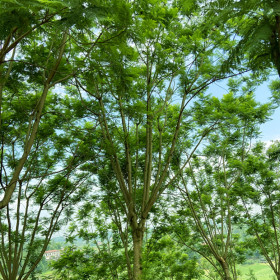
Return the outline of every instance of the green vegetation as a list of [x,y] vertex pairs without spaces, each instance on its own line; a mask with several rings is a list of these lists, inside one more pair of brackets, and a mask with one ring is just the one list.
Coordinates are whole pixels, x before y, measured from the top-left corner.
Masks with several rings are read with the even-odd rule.
[[256,279],[271,280],[275,278],[274,274],[272,270],[268,264],[264,263],[254,263],[256,264],[252,264],[242,265],[238,266],[238,269],[241,273],[241,275],[239,279],[244,280],[248,280],[253,278],[250,275],[251,270],[256,278]]
[[[260,126],[267,122],[280,103],[280,0],[132,0],[0,0],[0,275],[5,280],[50,279],[93,280],[108,280],[217,279],[226,280],[280,278],[280,141],[268,144],[260,142]],[[277,79],[270,84],[271,98],[265,102],[257,102],[254,93],[257,87],[272,78],[271,73],[278,73]],[[47,263],[43,256],[46,250],[63,248],[60,259]],[[227,93],[220,97],[210,86],[221,81],[227,85]],[[55,240],[54,236],[63,233],[65,240]],[[250,266],[248,260],[258,260]]]
[[[238,274],[238,279],[243,280],[251,280],[256,279],[271,280],[275,279],[275,276],[270,266],[266,263],[261,263],[255,262],[257,263],[247,264],[237,265]],[[55,271],[56,270],[46,270],[48,271],[38,274],[37,273],[37,278],[40,279],[55,279],[55,275],[57,275]],[[198,280],[198,279],[202,280],[209,279],[208,277],[202,276],[198,278],[191,278],[191,276],[187,276],[189,280],[190,279]],[[175,262],[174,259],[169,259],[169,260],[172,266]],[[160,278],[163,279],[169,279],[167,275],[166,278]],[[158,270],[161,270],[160,266]]]

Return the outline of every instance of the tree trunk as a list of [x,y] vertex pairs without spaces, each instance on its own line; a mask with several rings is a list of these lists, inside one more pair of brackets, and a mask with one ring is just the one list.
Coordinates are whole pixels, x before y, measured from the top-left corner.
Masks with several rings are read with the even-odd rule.
[[228,264],[222,257],[219,261],[219,262],[221,265],[224,273],[224,277],[223,280],[233,280],[230,274],[230,272]]
[[133,280],[133,276],[132,269],[130,261],[130,256],[129,256],[127,248],[125,248],[126,264],[127,268],[128,278],[129,280]]
[[133,280],[141,280],[142,278],[142,253],[143,235],[143,231],[139,229],[135,230],[133,230],[133,252],[134,256],[133,269]]

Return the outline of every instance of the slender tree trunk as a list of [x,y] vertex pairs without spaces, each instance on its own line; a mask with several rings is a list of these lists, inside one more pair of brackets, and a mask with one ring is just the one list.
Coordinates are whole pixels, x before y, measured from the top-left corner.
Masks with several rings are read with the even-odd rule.
[[21,172],[29,155],[37,134],[42,113],[49,90],[52,86],[51,83],[56,74],[57,70],[60,65],[64,52],[68,36],[68,32],[64,32],[63,38],[55,64],[48,75],[47,79],[44,83],[43,91],[33,112],[32,118],[30,120],[28,130],[26,136],[26,141],[24,145],[24,150],[20,159],[17,165],[14,169],[12,177],[4,192],[4,196],[0,202],[0,209],[6,207],[11,199],[13,193],[15,189]]
[[143,230],[141,229],[135,229],[137,230],[133,230],[133,253],[134,257],[133,268],[133,280],[141,280],[142,278],[142,253],[143,235]]
[[127,266],[128,279],[131,280],[133,280],[133,274],[131,268]]
[[130,260],[130,258],[128,250],[127,244],[126,244],[123,242],[125,249],[126,264],[127,268],[128,279],[131,280],[133,280],[133,275],[132,268]]
[[222,257],[219,261],[219,262],[221,265],[224,272],[224,276],[223,280],[233,280],[230,274],[230,272],[228,264]]

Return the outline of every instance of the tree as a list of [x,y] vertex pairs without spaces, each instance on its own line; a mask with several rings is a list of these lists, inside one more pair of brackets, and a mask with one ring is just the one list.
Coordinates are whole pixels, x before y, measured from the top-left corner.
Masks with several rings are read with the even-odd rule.
[[[86,58],[93,51],[106,29],[106,40],[118,35],[118,26],[108,12],[110,8],[109,4],[96,5],[88,1],[63,1],[46,1],[32,1],[2,1],[6,14],[1,17],[1,36],[0,91],[1,149],[0,153],[1,163],[0,178],[1,192],[4,196],[0,204],[1,257],[0,270],[3,279],[26,279],[31,276],[44,253],[54,232],[58,231],[69,219],[75,206],[88,190],[82,186],[89,174],[78,169],[85,153],[82,139],[78,139],[79,131],[75,131],[76,139],[70,133],[77,118],[66,105],[71,101],[63,89],[70,78],[86,68]],[[83,28],[96,30],[89,38],[84,33]],[[108,16],[105,20],[99,20],[104,13]]]
[[[213,62],[215,52],[220,42],[214,42],[213,35],[203,38],[198,27],[194,21],[199,20],[195,13],[191,21],[170,3],[154,1],[135,1],[129,11],[133,21],[125,33],[106,44],[99,54],[95,52],[89,61],[89,69],[101,69],[95,72],[90,71],[76,77],[76,92],[81,99],[86,111],[98,120],[99,124],[98,132],[100,155],[98,173],[101,189],[107,193],[108,199],[114,207],[119,207],[124,222],[130,227],[133,244],[133,279],[141,279],[142,271],[142,253],[143,237],[148,217],[152,208],[160,195],[179,175],[193,153],[207,133],[216,124],[210,122],[204,126],[200,125],[200,130],[196,132],[192,129],[195,123],[192,118],[191,109],[187,110],[194,99],[200,97],[209,84],[224,77],[219,74],[220,66],[218,61]],[[181,164],[179,170],[173,169],[174,162],[179,161],[181,152],[189,149],[189,155]],[[189,13],[196,11],[199,7],[190,7]],[[174,104],[176,99],[180,101],[180,105]]]
[[259,250],[266,260],[274,272],[277,279],[280,279],[280,265],[279,229],[279,142],[272,143],[267,149],[264,143],[257,143],[245,162],[241,178],[237,187],[237,191],[240,196],[242,202],[245,209],[244,218],[244,222],[247,227],[248,238],[248,242],[252,248]]
[[[210,132],[226,119],[221,115],[211,118],[212,108],[206,106],[208,111],[201,107],[205,102],[204,92],[211,83],[226,77],[221,71],[224,60],[217,52],[226,49],[229,40],[224,42],[223,30],[202,29],[201,2],[142,0],[130,1],[91,1],[81,0],[57,1],[37,0],[22,1],[3,0],[4,11],[10,13],[12,18],[1,12],[1,16],[0,85],[1,165],[0,176],[1,191],[4,196],[0,204],[1,211],[2,251],[3,256],[0,271],[5,278],[18,277],[24,279],[30,275],[38,263],[52,235],[58,228],[61,216],[71,214],[73,203],[77,203],[87,190],[82,187],[84,180],[88,179],[88,186],[93,184],[93,191],[97,191],[93,178],[98,175],[98,189],[104,208],[110,215],[124,248],[129,278],[135,280],[142,279],[142,255],[144,234],[150,216],[155,215],[154,206],[165,190],[174,187],[197,148]],[[128,249],[129,242],[133,242],[133,259]],[[42,229],[47,218],[51,221],[47,230]],[[39,218],[44,211],[48,213],[46,219]],[[13,214],[17,224],[11,223]],[[21,213],[23,203],[26,211]],[[204,113],[197,114],[197,108]],[[237,70],[232,76],[238,75]]]
[[[50,265],[59,273],[58,279],[91,279],[130,279],[132,273],[131,266],[128,262],[133,252],[131,249],[132,241],[128,234],[128,229],[118,228],[123,226],[123,224],[115,220],[120,218],[117,213],[118,209],[114,209],[115,213],[110,213],[111,209],[102,201],[96,202],[100,199],[99,194],[93,204],[89,197],[86,202],[79,210],[75,220],[69,228],[69,234],[67,240],[74,243],[77,238],[82,238],[88,245],[81,247],[70,246],[63,251],[63,256]],[[145,249],[143,253],[143,279],[184,279],[187,277],[191,279],[195,278],[201,274],[196,259],[190,259],[183,248],[179,247],[169,236],[162,236],[153,230],[147,229],[145,233]],[[125,265],[128,271],[125,274]]]
[[[18,94],[19,90],[26,86],[30,91],[36,92],[37,100],[33,105],[33,109],[25,120],[28,125],[24,127],[26,138],[17,151],[22,153],[15,167],[9,171],[12,175],[6,185],[2,182],[4,196],[0,204],[0,209],[5,207],[8,203],[18,182],[20,175],[23,170],[34,143],[47,96],[51,89],[63,84],[80,71],[85,71],[87,66],[85,62],[89,55],[94,49],[106,30],[106,40],[118,35],[120,26],[117,22],[118,18],[109,13],[113,4],[105,2],[99,5],[86,1],[71,0],[67,1],[17,1],[3,0],[3,8],[1,12],[0,28],[1,32],[0,42],[1,46],[0,53],[0,125],[2,144],[7,136],[5,128],[8,124],[6,118],[6,111],[9,107],[7,102],[8,96],[11,92],[18,98],[18,102],[24,104],[26,96]],[[96,30],[89,36],[85,35],[84,29]],[[4,171],[2,157],[1,178]],[[102,19],[106,14],[106,20]]]
[[[0,203],[0,208],[4,208],[9,202],[18,182],[20,175],[30,153],[37,133],[47,95],[51,88],[59,82],[57,72],[62,70],[60,66],[64,54],[65,46],[68,36],[68,32],[64,30],[59,42],[53,43],[55,30],[44,29],[44,25],[50,24],[59,13],[62,8],[62,3],[58,1],[53,5],[50,6],[50,10],[46,9],[39,2],[37,6],[32,3],[26,3],[26,6],[18,2],[8,1],[3,1],[3,9],[1,13],[1,18],[0,27],[1,31],[0,70],[0,123],[2,150],[1,155],[1,183],[4,196]],[[20,85],[28,85],[24,80],[34,78],[34,75],[38,77],[39,73],[43,75],[42,79],[33,80],[31,83],[33,86],[37,85],[41,90],[41,94],[37,96],[36,102],[33,102],[33,112],[27,117],[26,121],[29,125],[25,126],[25,131],[26,138],[21,145],[21,156],[11,170],[7,171],[4,170],[4,146],[8,137],[6,128],[10,126],[7,115],[9,94],[12,92],[17,95],[18,101],[23,103],[22,98],[23,92],[19,90]],[[16,60],[21,58],[25,55],[28,60],[28,53],[19,50],[20,48],[24,51],[26,42],[33,43],[33,47],[41,47],[44,40],[38,41],[38,37],[43,35],[44,32],[48,33],[46,43],[50,49],[45,48],[46,56],[46,60],[42,62],[36,62],[31,71],[30,66],[34,60],[28,61],[23,64]],[[4,172],[8,172],[12,174],[7,182],[3,180]],[[66,79],[69,73],[68,70],[64,76],[60,76],[60,80]],[[20,152],[19,146],[16,151]],[[34,36],[35,30],[37,37]]]
[[260,105],[254,99],[253,94],[246,92],[240,96],[231,92],[223,96],[220,101],[215,98],[205,100],[207,105],[199,105],[200,109],[196,111],[201,115],[200,119],[208,112],[207,118],[224,118],[224,123],[209,134],[205,147],[190,160],[188,166],[182,173],[181,179],[178,184],[182,199],[180,204],[180,198],[176,197],[176,203],[174,207],[178,214],[174,217],[176,225],[171,225],[179,240],[181,242],[206,259],[215,269],[219,274],[221,279],[238,279],[236,264],[244,261],[245,247],[239,235],[235,230],[239,224],[237,223],[244,210],[240,204],[239,199],[235,192],[235,187],[242,173],[242,167],[247,157],[252,139],[257,136],[258,125],[266,120],[270,112],[269,104]]
[[[85,173],[73,174],[79,165],[75,151],[78,151],[79,147],[77,143],[68,139],[59,133],[64,125],[68,125],[68,120],[62,121],[56,114],[52,115],[51,112],[57,112],[59,104],[57,105],[58,96],[49,94],[46,103],[40,128],[38,131],[30,157],[26,162],[24,172],[19,178],[19,181],[9,204],[0,212],[0,227],[1,237],[0,252],[1,256],[0,265],[0,272],[3,279],[28,279],[40,261],[48,245],[53,234],[61,229],[69,219],[74,205],[83,197],[87,189],[82,185],[89,174]],[[17,151],[17,140],[20,142],[24,136],[16,129],[25,123],[25,119],[20,116],[19,112],[22,104],[15,102],[9,118],[15,131],[12,135],[17,135],[14,142],[10,141],[14,154],[4,154],[6,170],[8,170],[9,166],[13,167],[16,162],[19,155]],[[26,111],[21,111],[21,114],[27,113],[28,109],[32,111],[32,106],[26,108]],[[72,151],[68,149],[73,147],[77,147]],[[37,100],[34,97],[33,102]],[[9,152],[8,148],[5,152]],[[29,100],[26,105],[31,101]]]
[[208,14],[209,22],[215,28],[221,28],[224,32],[226,38],[230,38],[232,42],[228,46],[227,51],[229,58],[224,69],[227,71],[233,67],[237,67],[245,62],[252,70],[262,70],[275,68],[280,77],[280,4],[279,0],[269,0],[231,1],[218,0],[216,1],[211,1],[205,8]]

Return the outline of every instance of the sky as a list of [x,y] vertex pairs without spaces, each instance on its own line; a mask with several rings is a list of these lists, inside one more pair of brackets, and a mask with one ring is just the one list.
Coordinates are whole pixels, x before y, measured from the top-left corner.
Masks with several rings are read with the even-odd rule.
[[[274,113],[271,117],[271,120],[270,120],[261,126],[261,137],[262,141],[280,140],[280,108],[277,108]],[[257,100],[261,102],[269,100],[269,98],[271,95],[270,89],[268,87],[268,83],[264,83],[264,84],[258,87],[256,91],[256,96]]]

